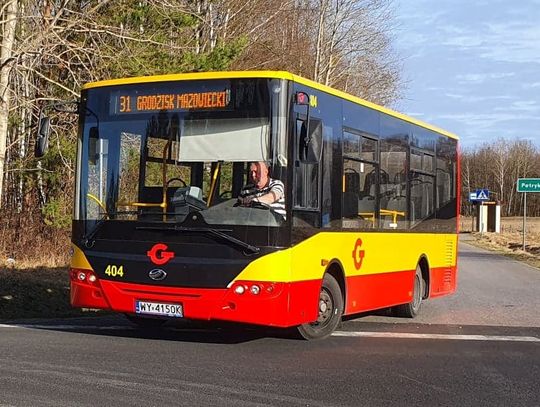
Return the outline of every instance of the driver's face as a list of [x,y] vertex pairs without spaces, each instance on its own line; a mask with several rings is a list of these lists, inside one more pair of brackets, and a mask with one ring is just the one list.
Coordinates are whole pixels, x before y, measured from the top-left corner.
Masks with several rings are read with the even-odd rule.
[[268,182],[268,169],[265,163],[261,162],[251,164],[250,169],[250,176],[254,184],[260,189],[264,187]]

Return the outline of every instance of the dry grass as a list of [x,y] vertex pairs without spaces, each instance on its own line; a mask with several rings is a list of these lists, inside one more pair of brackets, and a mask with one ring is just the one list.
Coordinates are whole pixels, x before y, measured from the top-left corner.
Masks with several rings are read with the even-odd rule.
[[[523,217],[502,217],[501,220],[501,233],[503,234],[517,232],[521,233],[523,229]],[[527,217],[526,222],[527,233],[538,234],[540,233],[540,217]],[[472,232],[472,219],[469,217],[460,217],[460,231],[465,232]]]
[[35,269],[43,267],[47,268],[66,267],[69,262],[70,252],[70,230],[61,229],[43,224],[40,214],[24,213],[26,214],[13,214],[9,217],[0,218],[0,270],[8,268],[21,269]]
[[70,247],[70,231],[57,228],[43,224],[40,214],[26,213],[24,214],[12,214],[8,217],[0,218],[0,319],[14,319],[48,317],[73,316],[83,314],[80,310],[71,308],[69,301],[69,283],[68,266]]
[[0,269],[0,319],[45,318],[83,315],[82,311],[71,307],[69,301],[69,276],[66,268],[41,268],[37,269]]
[[[485,249],[491,250],[512,258],[516,260],[524,262],[535,267],[540,268],[540,218],[527,218],[526,246],[523,252],[522,218],[513,217],[511,218],[501,218],[501,233],[483,233],[485,234],[475,233],[471,234],[475,239],[469,242]],[[470,230],[471,226],[471,218],[461,219],[462,231]]]

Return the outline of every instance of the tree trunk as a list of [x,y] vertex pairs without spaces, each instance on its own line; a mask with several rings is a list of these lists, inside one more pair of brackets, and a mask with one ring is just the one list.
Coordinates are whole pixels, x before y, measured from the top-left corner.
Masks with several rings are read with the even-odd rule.
[[18,0],[13,0],[7,5],[2,34],[2,40],[0,58],[0,150],[0,208],[2,203],[2,197],[4,174],[5,170],[4,168],[6,152],[8,129],[8,121],[10,96],[9,77],[12,65],[12,53],[15,36],[16,21],[18,10]]

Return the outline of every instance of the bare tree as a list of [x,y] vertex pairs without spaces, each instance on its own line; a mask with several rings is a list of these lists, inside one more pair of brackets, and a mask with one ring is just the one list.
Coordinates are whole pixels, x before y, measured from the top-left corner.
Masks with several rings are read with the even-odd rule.
[[8,123],[11,97],[9,80],[12,68],[15,61],[13,57],[13,47],[14,43],[18,9],[18,0],[9,0],[0,11],[2,35],[0,58],[0,207],[2,202],[2,197],[7,140],[8,138]]

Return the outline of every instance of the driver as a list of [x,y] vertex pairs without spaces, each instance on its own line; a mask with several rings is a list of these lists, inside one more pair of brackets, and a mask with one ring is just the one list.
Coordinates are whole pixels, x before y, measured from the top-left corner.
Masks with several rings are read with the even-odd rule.
[[262,204],[268,206],[276,213],[280,215],[285,219],[286,213],[285,208],[284,187],[283,183],[279,180],[274,179],[269,177],[269,166],[266,162],[260,161],[251,163],[249,173],[251,182],[242,189],[238,198],[238,204],[241,206],[250,206],[253,202]]

